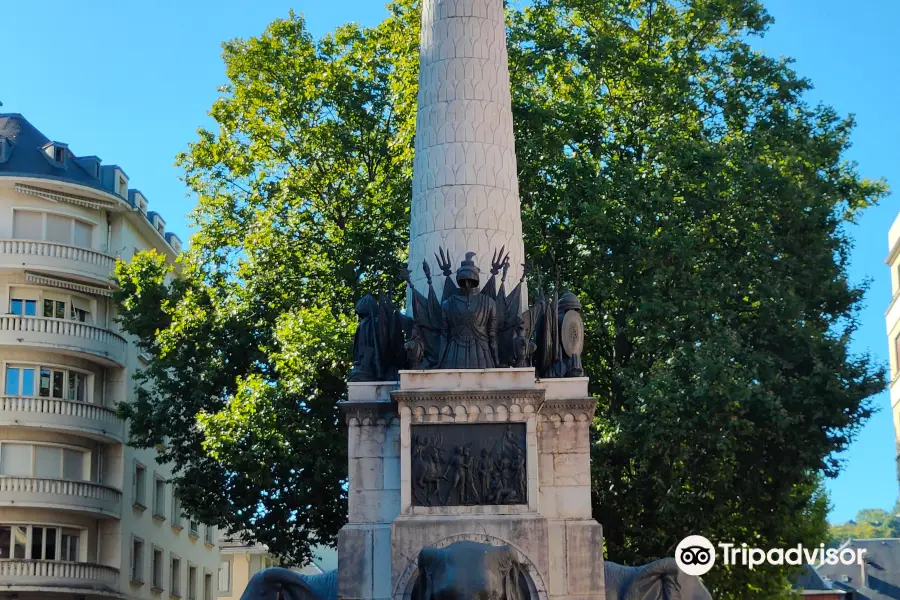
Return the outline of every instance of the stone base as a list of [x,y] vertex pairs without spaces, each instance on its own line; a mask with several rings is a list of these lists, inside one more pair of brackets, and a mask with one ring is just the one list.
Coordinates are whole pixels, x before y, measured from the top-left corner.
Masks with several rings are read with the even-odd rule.
[[[400,371],[400,382],[350,383],[348,401],[343,404],[348,424],[349,484],[349,523],[339,533],[339,598],[350,600],[408,600],[417,574],[417,556],[423,546],[444,547],[460,540],[510,546],[527,569],[533,586],[531,600],[605,600],[602,527],[591,518],[590,460],[590,426],[596,402],[588,395],[588,378],[536,380],[534,369]],[[496,506],[415,506],[412,501],[412,428],[419,426],[471,426],[500,423],[524,423],[527,478],[527,504]]]
[[[443,547],[462,540],[498,545],[508,545],[515,551],[529,573],[535,598],[556,599],[603,600],[605,596],[602,527],[592,519],[578,520],[552,520],[537,514],[524,515],[468,516],[464,517],[402,516],[394,520],[390,531],[391,575],[390,599],[395,600],[410,600],[410,595],[417,576],[417,555],[423,546]],[[382,598],[387,589],[373,589],[374,598]]]

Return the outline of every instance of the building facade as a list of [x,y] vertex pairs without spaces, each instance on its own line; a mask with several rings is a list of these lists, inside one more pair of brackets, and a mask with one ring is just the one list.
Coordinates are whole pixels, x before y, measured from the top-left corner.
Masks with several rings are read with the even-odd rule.
[[890,228],[888,236],[889,253],[885,262],[890,268],[892,297],[885,315],[889,345],[890,369],[891,374],[890,391],[891,408],[895,432],[897,476],[900,482],[900,382],[900,371],[900,313],[900,217],[899,215]]
[[171,473],[156,463],[154,451],[127,447],[127,425],[117,418],[114,406],[133,397],[133,375],[143,360],[132,340],[118,329],[110,276],[117,259],[129,260],[136,252],[153,248],[173,261],[181,247],[177,237],[166,232],[164,219],[147,209],[147,198],[131,187],[126,172],[116,165],[103,165],[96,156],[76,156],[65,144],[49,140],[19,114],[0,115],[0,387],[0,589],[20,599],[73,598],[84,600],[103,598],[213,600],[220,557],[214,529],[183,518],[179,503],[167,481]]

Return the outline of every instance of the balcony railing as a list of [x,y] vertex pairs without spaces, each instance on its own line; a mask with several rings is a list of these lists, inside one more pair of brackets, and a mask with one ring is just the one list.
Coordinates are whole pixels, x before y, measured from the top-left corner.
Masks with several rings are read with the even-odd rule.
[[20,344],[71,349],[107,359],[119,366],[125,366],[126,342],[123,337],[109,330],[77,321],[70,320],[12,315],[1,315],[0,320],[0,342],[10,346]]
[[14,266],[53,271],[62,274],[68,273],[84,276],[107,286],[110,282],[110,277],[115,265],[115,258],[101,252],[92,249],[54,242],[16,239],[0,239],[0,266]]
[[43,398],[11,396],[0,396],[0,425],[30,426],[83,432],[120,442],[124,441],[123,432],[123,423],[118,417],[113,409],[89,403],[52,398]]
[[73,589],[112,592],[117,591],[119,572],[117,568],[90,563],[64,562],[60,561],[15,559],[13,560],[0,560],[0,585],[12,592],[18,587],[44,587],[58,589]]
[[118,517],[121,511],[121,491],[108,486],[91,482],[44,478],[15,476],[0,476],[0,506],[41,507],[76,511]]

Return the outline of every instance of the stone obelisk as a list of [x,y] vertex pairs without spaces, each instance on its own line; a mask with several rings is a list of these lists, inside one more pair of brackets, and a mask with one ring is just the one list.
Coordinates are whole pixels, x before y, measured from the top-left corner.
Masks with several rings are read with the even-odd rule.
[[[509,254],[509,281],[514,285],[521,276],[524,254],[512,114],[503,0],[423,0],[422,12],[419,87],[410,234],[410,262],[413,284],[422,294],[427,292],[421,261],[428,260],[436,276],[441,274],[434,261],[440,246],[449,252],[454,273],[467,252],[475,252],[483,283],[488,278],[494,251],[504,247]],[[436,282],[442,288],[444,282],[436,277]]]

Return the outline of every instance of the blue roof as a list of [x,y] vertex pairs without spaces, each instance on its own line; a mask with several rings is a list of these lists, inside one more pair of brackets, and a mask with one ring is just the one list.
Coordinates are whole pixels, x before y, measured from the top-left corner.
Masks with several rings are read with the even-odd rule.
[[42,148],[49,143],[54,143],[32,125],[20,114],[0,114],[0,137],[8,139],[11,144],[11,150],[8,160],[0,164],[0,175],[14,175],[64,181],[103,190],[100,179],[95,177],[69,156],[66,157],[67,168],[60,167],[48,160]]
[[[7,139],[12,147],[7,151],[8,159],[0,163],[0,176],[7,175],[54,180],[82,185],[119,196],[135,208],[135,195],[142,193],[135,189],[128,189],[124,196],[118,193],[117,181],[114,175],[117,169],[127,178],[123,169],[116,165],[100,165],[100,177],[94,177],[93,168],[102,161],[95,155],[76,156],[67,149],[65,159],[65,166],[58,165],[49,157],[43,149],[48,144],[54,144],[68,148],[64,143],[52,141],[37,129],[22,115],[18,113],[0,114],[0,139]],[[167,241],[172,237],[178,239],[174,234],[164,234]],[[145,217],[149,221],[155,213],[150,211]]]

